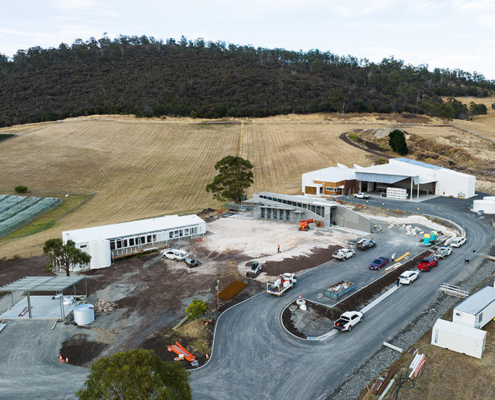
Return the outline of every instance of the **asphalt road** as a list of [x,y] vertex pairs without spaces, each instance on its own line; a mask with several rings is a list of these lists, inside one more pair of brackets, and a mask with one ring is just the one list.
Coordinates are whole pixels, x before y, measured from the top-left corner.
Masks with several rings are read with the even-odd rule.
[[[479,259],[486,254],[493,239],[493,229],[485,219],[467,211],[470,200],[435,199],[424,203],[390,202],[372,199],[369,203],[390,208],[397,207],[406,211],[422,212],[449,218],[463,226],[467,232],[467,243],[428,273],[421,273],[419,280],[409,287],[402,287],[366,314],[364,321],[349,333],[339,333],[324,341],[308,341],[291,336],[281,325],[281,311],[300,294],[317,300],[323,288],[341,279],[354,279],[359,286],[377,276],[378,272],[368,270],[367,265],[375,256],[384,255],[389,257],[394,247],[394,237],[372,235],[379,241],[376,249],[358,253],[357,257],[344,263],[331,261],[301,276],[295,289],[281,298],[262,293],[226,311],[218,321],[213,354],[208,364],[192,373],[191,382],[195,399],[317,399],[329,394],[358,367],[381,347],[381,343],[392,337],[423,311],[437,297],[439,285],[444,282],[454,283],[467,277],[475,270],[473,252],[476,248]],[[82,386],[87,374],[87,369],[57,362],[60,344],[74,334],[69,327],[51,329],[52,321],[21,321],[10,323],[0,335],[0,399],[72,399],[76,390]],[[464,258],[471,258],[471,265],[464,264]],[[411,247],[415,244],[402,243]]]
[[[436,199],[421,203],[392,202],[385,199],[371,200],[369,204],[441,216],[458,222],[467,232],[467,243],[453,253],[430,272],[420,274],[418,281],[411,285],[402,287],[366,314],[364,321],[349,333],[339,333],[322,342],[309,341],[293,337],[281,325],[281,314],[284,308],[300,294],[309,298],[324,287],[329,280],[334,281],[349,275],[349,271],[342,271],[351,260],[333,267],[328,263],[301,276],[295,289],[284,298],[261,294],[226,311],[218,321],[213,354],[209,364],[192,373],[191,382],[195,399],[318,399],[330,394],[348,376],[380,348],[383,342],[393,337],[422,312],[437,298],[439,285],[444,282],[453,283],[467,278],[476,269],[473,264],[464,264],[466,257],[472,261],[488,252],[493,239],[493,229],[484,217],[478,217],[466,209],[472,200]],[[374,252],[380,253],[380,245]]]

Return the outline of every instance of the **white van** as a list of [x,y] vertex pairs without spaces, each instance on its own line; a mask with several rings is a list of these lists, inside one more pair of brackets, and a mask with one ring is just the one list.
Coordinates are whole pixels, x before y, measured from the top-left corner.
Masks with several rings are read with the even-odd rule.
[[182,261],[190,255],[187,251],[174,249],[169,249],[171,250],[167,250],[163,253],[163,257],[177,261]]

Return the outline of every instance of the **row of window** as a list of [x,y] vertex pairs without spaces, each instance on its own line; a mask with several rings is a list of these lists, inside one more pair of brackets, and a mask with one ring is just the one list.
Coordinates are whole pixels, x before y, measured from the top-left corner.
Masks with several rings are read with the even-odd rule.
[[111,240],[110,243],[110,249],[112,250],[124,248],[128,247],[137,246],[141,244],[152,243],[156,241],[156,235],[146,235],[144,236],[140,236],[133,238],[121,239]]
[[289,221],[290,219],[290,210],[275,209],[269,208],[261,208],[261,218],[285,220]]
[[302,203],[299,203],[288,200],[262,195],[258,197],[268,200],[274,201],[285,204],[291,205],[295,207],[303,208],[308,209],[322,217],[325,217],[325,208],[324,206],[320,206]]
[[193,228],[178,229],[180,230],[170,231],[169,234],[169,239],[179,238],[184,236],[188,236],[192,235],[197,234],[198,230],[198,227],[191,227]]

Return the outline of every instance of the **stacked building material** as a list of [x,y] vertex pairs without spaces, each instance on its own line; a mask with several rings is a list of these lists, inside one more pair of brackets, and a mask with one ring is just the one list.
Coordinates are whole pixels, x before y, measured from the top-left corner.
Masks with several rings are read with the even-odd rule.
[[94,307],[96,312],[103,312],[108,313],[112,311],[113,311],[116,306],[116,304],[108,301],[103,300],[99,300],[101,301],[96,302]]
[[425,362],[425,355],[423,354],[416,354],[415,358],[414,358],[409,367],[411,370],[411,374],[410,372],[409,376],[410,379],[414,379],[420,372]]

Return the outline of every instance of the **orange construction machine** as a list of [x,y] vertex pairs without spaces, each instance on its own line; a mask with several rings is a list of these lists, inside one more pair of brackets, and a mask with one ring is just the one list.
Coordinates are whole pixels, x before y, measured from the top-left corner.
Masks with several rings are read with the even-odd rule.
[[305,231],[309,230],[309,224],[316,222],[312,219],[307,219],[309,220],[301,220],[300,223],[299,230],[301,231]]

